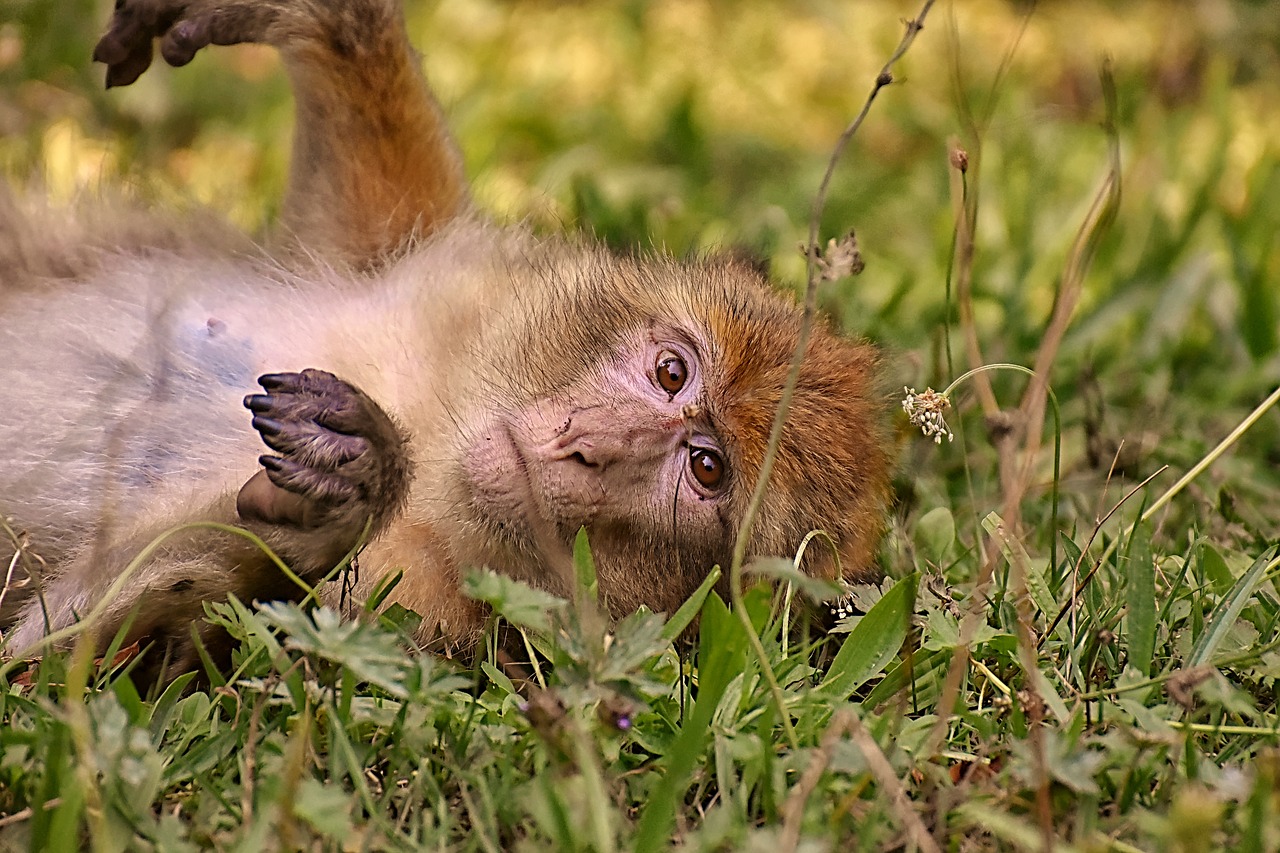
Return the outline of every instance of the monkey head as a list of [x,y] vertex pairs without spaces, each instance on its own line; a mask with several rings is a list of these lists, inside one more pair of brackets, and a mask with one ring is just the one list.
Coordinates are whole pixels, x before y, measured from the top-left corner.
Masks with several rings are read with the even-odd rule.
[[[495,324],[495,334],[524,345],[502,349],[520,355],[497,363],[483,382],[491,399],[483,417],[461,429],[454,503],[459,528],[475,532],[459,556],[566,595],[572,587],[571,542],[581,527],[587,528],[603,594],[616,615],[643,605],[671,612],[717,564],[726,569],[759,471],[802,323],[798,307],[773,292],[759,272],[735,260],[620,259],[595,251],[541,258],[540,273],[547,295],[521,303],[520,317]],[[852,579],[874,576],[873,557],[883,523],[889,468],[884,397],[876,386],[876,350],[866,343],[841,339],[820,322],[810,340],[764,503],[752,529],[748,556],[791,555],[809,530],[824,529],[839,546],[839,558],[824,546],[807,551],[805,570],[823,577]]]

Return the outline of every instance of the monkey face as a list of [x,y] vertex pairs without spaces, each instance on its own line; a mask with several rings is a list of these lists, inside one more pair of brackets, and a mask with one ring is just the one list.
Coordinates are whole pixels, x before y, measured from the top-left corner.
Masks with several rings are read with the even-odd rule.
[[[549,569],[552,587],[568,575],[568,546],[579,528],[588,527],[603,575],[618,574],[621,587],[640,570],[633,558],[648,549],[654,570],[666,563],[686,564],[684,574],[694,575],[693,564],[710,569],[712,554],[723,552],[730,542],[729,497],[734,479],[731,462],[709,413],[703,346],[682,330],[655,324],[653,328],[632,331],[616,343],[613,354],[570,386],[493,417],[474,437],[463,461],[475,513],[484,525],[498,532],[526,559],[533,556]],[[644,601],[656,605],[651,594]]]
[[[110,623],[184,639],[203,601],[234,593],[242,599],[297,594],[275,566],[244,542],[168,544],[135,577],[124,573],[147,544],[195,519],[243,523],[305,578],[319,578],[368,531],[369,584],[405,568],[396,596],[426,616],[421,635],[465,642],[482,621],[458,588],[457,569],[484,565],[565,595],[572,587],[571,544],[580,527],[589,530],[602,595],[615,616],[640,606],[673,611],[714,565],[727,566],[764,459],[802,326],[798,307],[773,293],[758,269],[729,259],[619,256],[582,239],[539,239],[521,228],[492,227],[471,216],[459,158],[420,75],[395,0],[351,0],[345,3],[242,0],[117,0],[113,24],[97,49],[112,85],[127,85],[148,67],[156,38],[167,61],[182,65],[203,45],[255,41],[279,47],[298,95],[297,151],[274,250],[164,214],[110,224],[99,213],[50,228],[12,204],[0,212],[0,243],[20,248],[0,277],[43,294],[24,322],[5,299],[0,411],[17,413],[0,427],[0,486],[63,552],[50,594],[26,609],[24,643],[110,603]],[[889,467],[884,398],[874,387],[875,350],[818,326],[810,342],[764,498],[750,532],[748,556],[792,554],[808,531],[820,527],[839,545],[844,576],[867,567],[881,528]],[[269,372],[248,402],[255,429],[273,452],[247,482],[249,421],[232,421],[254,364]],[[831,576],[835,561],[805,557],[806,570]],[[171,308],[194,312],[180,323],[155,322]],[[190,646],[177,657],[179,669],[196,661]],[[103,599],[127,580],[126,593]]]

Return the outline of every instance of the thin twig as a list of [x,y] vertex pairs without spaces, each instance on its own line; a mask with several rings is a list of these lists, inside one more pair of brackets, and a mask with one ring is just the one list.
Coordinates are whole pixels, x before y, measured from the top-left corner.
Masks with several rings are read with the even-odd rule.
[[833,174],[844,150],[860,128],[880,90],[893,82],[892,67],[906,52],[923,26],[924,18],[936,0],[927,0],[916,18],[906,22],[906,33],[876,78],[872,89],[857,116],[842,132],[835,145],[816,195],[810,220],[806,252],[807,283],[801,324],[789,372],[786,378],[758,477],[734,549],[731,579],[740,575],[752,526],[761,504],[776,457],[780,440],[814,323],[819,279],[816,268],[818,232]]
[[1102,90],[1106,107],[1104,126],[1108,141],[1108,171],[1072,244],[1063,273],[1053,312],[1034,361],[1035,376],[1025,392],[1019,408],[1026,425],[1021,471],[1014,484],[1014,493],[1006,496],[1009,503],[1019,503],[1031,483],[1040,445],[1049,376],[1066,332],[1083,291],[1084,280],[1099,244],[1114,220],[1120,204],[1121,176],[1115,84],[1109,61],[1104,61],[1100,74]]
[[[959,324],[963,332],[967,359],[972,370],[985,363],[977,333],[972,304],[972,279],[975,248],[974,239],[977,211],[977,194],[969,191],[967,168],[976,167],[977,158],[972,156],[965,172],[960,174],[961,193],[955,214],[956,298]],[[975,389],[985,416],[996,415],[1000,409],[991,384],[990,377],[981,374],[975,381]]]
[[0,606],[8,593],[12,588],[14,571],[21,565],[27,579],[18,581],[18,586],[34,585],[37,594],[42,601],[42,582],[47,566],[44,559],[32,552],[27,544],[26,532],[20,533],[13,528],[10,519],[0,515],[0,531],[13,547],[14,553],[7,570],[4,586],[0,593]]
[[1024,704],[1028,719],[1028,738],[1031,744],[1032,766],[1035,784],[1036,815],[1044,853],[1052,853],[1055,842],[1052,807],[1050,800],[1050,778],[1043,725],[1045,701],[1038,688],[1035,675],[1039,670],[1037,651],[1040,645],[1034,639],[1032,627],[1032,606],[1028,578],[1029,567],[1024,559],[1009,558],[1010,580],[1015,602],[1016,620],[1017,654],[1025,675],[1024,691],[1030,698]]
[[20,547],[15,552],[9,562],[3,584],[0,588],[0,610],[2,610],[5,598],[11,587],[13,580],[13,576],[18,563],[21,559],[22,551]]
[[[256,751],[258,735],[262,715],[277,685],[289,677],[302,664],[302,659],[298,659],[285,673],[276,672],[264,679],[259,696],[250,714],[243,752],[242,775],[242,799],[241,825],[247,827],[254,819],[254,799],[257,763]],[[238,694],[236,698],[238,707],[240,703]]]

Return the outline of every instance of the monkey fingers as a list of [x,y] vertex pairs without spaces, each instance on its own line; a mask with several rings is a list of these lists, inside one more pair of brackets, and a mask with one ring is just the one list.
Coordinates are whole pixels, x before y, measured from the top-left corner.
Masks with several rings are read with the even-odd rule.
[[361,527],[371,516],[377,522],[401,501],[409,477],[403,437],[387,414],[363,392],[325,371],[307,370],[300,373],[268,374],[258,380],[267,393],[246,396],[244,405],[254,413],[252,424],[268,447],[280,454],[259,457],[263,469],[240,490],[237,509],[243,519],[313,529],[345,521]]

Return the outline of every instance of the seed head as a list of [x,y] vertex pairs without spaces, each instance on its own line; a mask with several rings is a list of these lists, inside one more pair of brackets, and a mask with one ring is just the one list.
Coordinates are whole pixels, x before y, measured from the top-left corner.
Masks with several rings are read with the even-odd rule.
[[912,424],[920,428],[925,436],[933,438],[935,444],[940,444],[944,436],[949,442],[955,439],[944,418],[944,413],[951,405],[947,397],[929,388],[919,394],[913,389],[904,387],[904,399],[901,406]]
[[860,612],[857,608],[855,598],[852,592],[848,592],[828,603],[829,609],[836,620],[843,620]]

